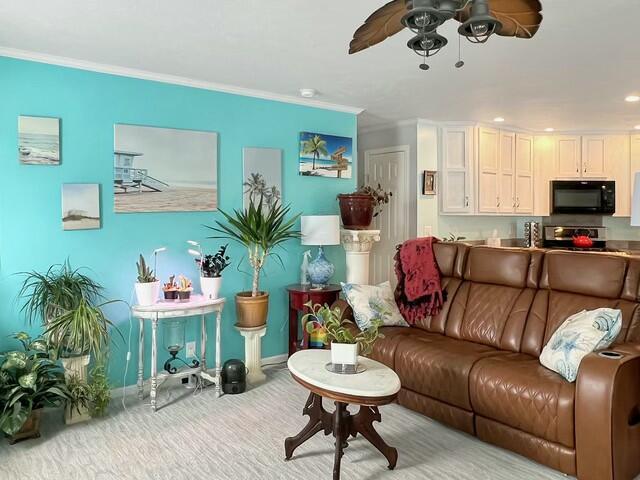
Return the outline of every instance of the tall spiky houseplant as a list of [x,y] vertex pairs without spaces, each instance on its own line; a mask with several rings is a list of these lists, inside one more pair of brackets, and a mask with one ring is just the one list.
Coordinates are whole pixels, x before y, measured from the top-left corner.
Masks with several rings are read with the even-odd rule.
[[206,227],[219,234],[209,238],[220,239],[229,239],[238,243],[246,248],[248,261],[252,269],[252,292],[241,292],[236,295],[236,301],[239,325],[249,327],[263,325],[266,321],[268,306],[268,293],[260,291],[260,276],[267,260],[271,256],[275,256],[282,265],[282,260],[274,249],[281,246],[287,241],[300,238],[301,234],[294,228],[300,214],[290,215],[291,207],[280,203],[269,205],[263,205],[263,197],[261,196],[259,202],[250,201],[249,206],[246,210],[234,210],[232,214],[219,210],[225,221],[216,221],[216,226]]

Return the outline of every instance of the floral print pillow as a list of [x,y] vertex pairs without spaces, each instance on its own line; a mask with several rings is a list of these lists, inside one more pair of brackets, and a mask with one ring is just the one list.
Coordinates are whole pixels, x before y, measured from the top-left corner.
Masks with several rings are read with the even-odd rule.
[[584,357],[594,351],[609,347],[614,341],[620,332],[622,325],[622,315],[619,309],[601,308],[590,311],[584,310],[569,317],[557,330],[544,348],[540,357],[540,361],[542,365],[558,373],[571,383],[577,379],[579,365]]
[[371,325],[372,320],[378,319],[382,321],[384,326],[409,326],[403,318],[396,304],[390,283],[388,281],[375,286],[341,283],[343,293],[347,301],[353,310],[356,323],[361,330],[367,330]]

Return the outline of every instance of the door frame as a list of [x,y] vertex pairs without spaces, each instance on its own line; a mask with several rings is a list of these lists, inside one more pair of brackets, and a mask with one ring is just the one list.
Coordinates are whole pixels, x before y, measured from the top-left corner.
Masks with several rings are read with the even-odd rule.
[[[401,152],[405,153],[407,160],[407,164],[405,170],[405,177],[403,180],[404,188],[407,193],[407,213],[411,212],[413,204],[411,197],[410,173],[411,167],[411,148],[409,144],[365,150],[364,154],[363,175],[365,185],[368,181],[367,165],[370,158],[375,155],[385,154],[397,152]],[[409,225],[410,215],[407,215],[404,222],[405,228],[405,236],[409,238],[410,232]],[[417,202],[417,194],[419,187],[416,183],[416,204]]]

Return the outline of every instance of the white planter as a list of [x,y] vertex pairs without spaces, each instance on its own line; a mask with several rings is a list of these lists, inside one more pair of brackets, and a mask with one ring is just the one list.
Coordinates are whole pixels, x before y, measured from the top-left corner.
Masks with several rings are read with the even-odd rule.
[[150,306],[156,304],[158,300],[160,289],[160,283],[158,280],[157,282],[147,283],[136,283],[135,288],[138,304],[140,306]]
[[219,298],[219,294],[222,284],[222,277],[200,277],[200,283],[201,289],[203,296],[207,299],[213,300]]
[[331,345],[331,356],[332,364],[337,365],[358,365],[358,344],[340,344],[332,342]]
[[77,377],[80,381],[86,382],[88,378],[87,372],[90,361],[90,355],[86,355],[82,356],[78,356],[66,358],[60,358],[61,362],[65,371],[65,377],[68,381],[73,376]]
[[64,411],[64,421],[66,425],[71,425],[87,421],[91,419],[91,417],[88,409],[84,407],[80,406],[79,409],[66,404]]

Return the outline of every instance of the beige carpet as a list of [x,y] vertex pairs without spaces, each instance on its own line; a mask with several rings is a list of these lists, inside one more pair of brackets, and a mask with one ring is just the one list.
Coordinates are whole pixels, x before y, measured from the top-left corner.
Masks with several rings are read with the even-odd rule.
[[[318,435],[299,448],[290,462],[284,462],[283,439],[296,433],[307,423],[300,413],[308,393],[293,381],[286,370],[270,370],[268,382],[244,394],[215,399],[213,389],[206,389],[196,396],[181,387],[161,391],[160,402],[171,402],[156,413],[132,396],[128,400],[128,410],[124,412],[117,397],[109,417],[65,428],[57,411],[46,412],[41,438],[10,446],[4,441],[0,441],[0,480],[172,479],[230,479],[331,479],[333,459],[333,437]],[[400,451],[397,470],[387,471],[385,459],[363,439],[352,440],[343,458],[342,480],[445,479],[466,480],[567,479],[559,473],[453,430],[397,405],[389,405],[381,409],[383,420],[378,429],[387,442]]]

